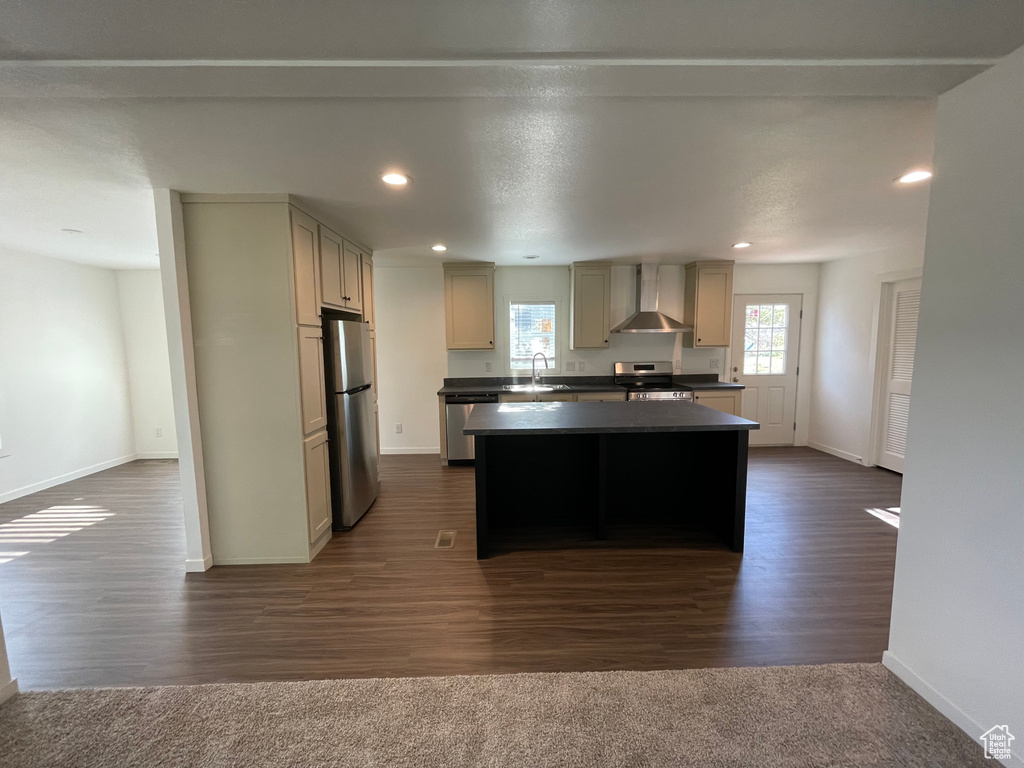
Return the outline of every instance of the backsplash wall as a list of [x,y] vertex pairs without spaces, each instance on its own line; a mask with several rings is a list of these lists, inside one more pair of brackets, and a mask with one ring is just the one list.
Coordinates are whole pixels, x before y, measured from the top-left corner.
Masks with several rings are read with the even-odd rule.
[[[722,373],[725,353],[722,349],[682,349],[680,334],[612,334],[607,349],[569,350],[570,273],[567,267],[499,267],[495,270],[495,350],[446,352],[448,376],[453,378],[499,376],[509,375],[509,331],[508,306],[510,301],[552,301],[556,304],[557,354],[559,361],[558,375],[611,375],[615,362],[672,360],[678,373]],[[635,268],[631,266],[615,266],[612,270],[611,320],[613,326],[635,311]],[[684,282],[683,266],[662,265],[659,275],[659,309],[677,319],[682,319]],[[575,371],[565,371],[566,362],[575,363]]]

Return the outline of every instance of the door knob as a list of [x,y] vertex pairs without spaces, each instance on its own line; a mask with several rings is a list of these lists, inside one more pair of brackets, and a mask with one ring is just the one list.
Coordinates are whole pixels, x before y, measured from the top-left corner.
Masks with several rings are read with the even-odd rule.
[[733,368],[733,372],[738,372],[738,367],[734,366]]
[[732,377],[732,382],[736,383],[738,382],[738,378],[736,377]]

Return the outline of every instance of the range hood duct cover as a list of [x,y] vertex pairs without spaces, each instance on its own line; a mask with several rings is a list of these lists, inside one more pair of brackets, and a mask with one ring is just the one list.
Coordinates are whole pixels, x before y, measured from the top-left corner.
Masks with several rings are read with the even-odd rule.
[[610,330],[614,333],[675,333],[693,331],[692,327],[686,325],[663,313],[658,311],[658,264],[641,264],[636,267],[637,308],[636,312]]

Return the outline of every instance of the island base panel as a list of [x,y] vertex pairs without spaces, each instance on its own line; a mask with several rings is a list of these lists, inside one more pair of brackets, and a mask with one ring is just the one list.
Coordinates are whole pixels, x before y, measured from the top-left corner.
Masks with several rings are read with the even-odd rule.
[[491,537],[501,537],[503,532],[546,529],[602,539],[616,539],[616,532],[643,526],[683,526],[713,532],[734,551],[742,551],[746,493],[747,431],[597,434],[574,435],[502,435],[477,436],[477,537],[479,558],[489,557]]

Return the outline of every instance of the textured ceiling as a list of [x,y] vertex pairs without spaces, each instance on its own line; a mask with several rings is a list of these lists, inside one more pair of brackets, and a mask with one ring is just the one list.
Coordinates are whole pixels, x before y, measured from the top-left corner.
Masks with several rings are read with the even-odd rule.
[[172,2],[126,2],[122,0],[4,0],[0,25],[0,57],[10,59],[359,59],[475,58],[561,54],[648,58],[863,58],[1004,56],[1020,45],[1024,22],[1021,3],[1014,0],[773,0],[443,0],[335,0],[176,0]]
[[[429,245],[448,243],[447,257],[523,264],[522,255],[539,254],[543,265],[590,259],[684,261],[697,257],[766,261],[818,261],[895,247],[922,248],[929,189],[895,187],[895,175],[931,161],[935,95],[963,81],[1024,41],[1024,3],[672,2],[611,3],[547,2],[353,3],[205,2],[130,4],[91,0],[70,4],[40,0],[5,4],[0,19],[0,247],[114,267],[156,266],[151,187],[195,192],[291,192],[396,263],[436,259]],[[414,177],[407,189],[390,189],[378,182],[380,173],[395,167]],[[756,243],[744,253],[728,247],[740,239]],[[230,64],[191,60],[244,59]]]

